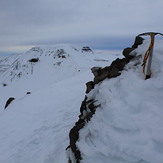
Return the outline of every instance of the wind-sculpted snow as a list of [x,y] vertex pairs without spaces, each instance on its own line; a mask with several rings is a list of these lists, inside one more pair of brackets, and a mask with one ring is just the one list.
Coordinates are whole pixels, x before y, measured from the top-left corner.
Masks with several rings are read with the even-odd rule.
[[159,40],[155,42],[154,53],[152,65],[152,78],[145,80],[142,71],[141,62],[142,64],[142,56],[148,48],[149,42],[145,40],[143,44],[138,47],[135,51],[136,57],[126,66],[121,75],[115,78],[106,79],[95,87],[87,96],[90,99],[94,99],[100,105],[91,119],[84,128],[79,131],[79,139],[77,143],[77,146],[81,153],[82,160],[81,163],[147,163],[163,163],[163,108],[162,110],[163,102],[163,49],[162,47],[163,41]]

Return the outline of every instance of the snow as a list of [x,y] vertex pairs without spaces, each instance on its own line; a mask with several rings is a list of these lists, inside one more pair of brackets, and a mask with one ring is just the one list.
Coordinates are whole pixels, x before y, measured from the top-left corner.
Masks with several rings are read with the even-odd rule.
[[[89,69],[95,66],[106,66],[110,65],[111,61],[118,57],[122,58],[123,56],[116,52],[103,51],[83,52],[81,47],[70,45],[57,45],[53,47],[36,47],[20,55],[14,55],[0,61],[0,70],[2,70],[0,76],[0,163],[68,163],[65,150],[69,143],[69,131],[74,125],[78,118],[81,103],[85,96],[85,83],[93,79],[93,75]],[[95,89],[86,95],[90,98],[94,97],[97,101],[96,103],[102,105],[97,110],[91,120],[80,132],[80,136],[77,145],[81,152],[83,158],[82,163],[163,163],[163,112],[162,108],[163,104],[163,46],[163,40],[156,40],[154,50],[154,56],[152,64],[152,78],[145,81],[141,66],[142,56],[150,43],[146,41],[136,49],[137,55],[136,59],[130,62],[122,72],[122,75],[111,79],[107,79],[95,86]],[[15,100],[4,110],[5,103],[9,97],[15,97]],[[63,49],[65,58],[59,57],[57,51]],[[39,58],[39,62],[33,64],[28,61],[33,58]],[[5,82],[8,86],[2,86]],[[25,94],[30,91],[32,94]]]
[[[57,45],[53,47],[44,47],[34,48],[20,55],[12,56],[2,61],[2,68],[8,65],[8,68],[1,74],[0,79],[0,131],[1,129],[0,138],[0,163],[54,163],[62,163],[67,162],[67,159],[65,150],[69,143],[69,131],[77,120],[81,103],[85,95],[85,83],[93,78],[90,68],[94,66],[105,66],[111,63],[111,61],[118,56],[108,52],[81,52],[82,47],[78,47],[70,45]],[[57,50],[61,49],[64,49],[66,58],[61,58],[57,57]],[[4,110],[5,103],[9,97],[15,97],[15,100]],[[28,60],[39,57],[39,62],[35,63],[29,63]],[[7,86],[3,87],[3,83],[7,83]],[[61,62],[60,66],[55,63]],[[21,71],[22,76],[18,76]],[[31,94],[26,94],[27,92],[31,92]]]
[[[97,85],[95,89],[88,94],[89,99],[90,98],[94,97],[101,106],[96,112],[91,121],[87,124],[85,128],[80,131],[80,139],[78,143],[78,147],[82,153],[83,163],[89,162],[90,163],[96,162],[97,163],[134,163],[132,162],[141,163],[163,163],[163,137],[162,139],[163,131],[163,112],[162,108],[163,104],[163,67],[162,63],[163,59],[163,41],[158,40],[155,44],[154,56],[152,66],[152,78],[148,80],[144,80],[144,77],[142,73],[142,68],[140,63],[142,58],[133,61],[127,65],[122,73],[122,75],[116,78],[108,79]],[[138,56],[144,54],[150,42],[146,41],[140,46],[136,50]]]
[[[5,113],[1,114],[0,122],[1,126],[1,145],[5,148],[1,148],[0,154],[3,158],[0,162],[10,162],[14,163],[21,162],[29,162],[33,163],[42,162],[52,162],[49,160],[58,160],[61,162],[66,162],[65,149],[68,144],[68,132],[77,116],[79,111],[80,102],[82,99],[84,94],[82,90],[83,90],[84,85],[78,83],[83,83],[87,79],[78,78],[80,79],[65,80],[63,83],[54,84],[48,88],[35,92],[20,99],[18,99],[5,110]],[[73,82],[73,87],[68,87]],[[86,77],[87,73],[84,74]],[[70,96],[70,91],[72,93]],[[60,89],[63,87],[64,89]]]

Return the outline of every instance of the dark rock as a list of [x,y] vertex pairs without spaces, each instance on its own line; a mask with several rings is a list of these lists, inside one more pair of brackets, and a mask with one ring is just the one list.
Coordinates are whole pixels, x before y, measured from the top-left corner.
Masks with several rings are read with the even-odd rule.
[[72,162],[69,158],[68,163],[72,163]]
[[94,105],[94,102],[93,102],[89,104],[88,107],[92,113],[93,112],[94,112],[97,107],[97,106]]
[[87,93],[89,93],[93,88],[94,90],[94,85],[93,81],[88,82],[86,84],[86,89],[87,87],[86,92]]
[[67,150],[70,148],[70,144],[66,149]]
[[135,57],[129,54],[136,48],[131,48],[127,47],[129,48],[125,48],[122,53],[126,58],[131,59]]
[[65,58],[67,57],[63,54],[66,54],[64,50],[62,49],[58,49],[57,52],[58,58]]
[[151,75],[146,75],[145,80],[152,78],[151,77]]
[[81,154],[76,145],[76,143],[79,138],[79,130],[75,125],[70,131],[69,135],[70,141],[70,145],[72,152],[73,152],[76,159],[76,160],[80,161],[78,160],[81,160]]
[[135,41],[133,45],[132,44],[132,48],[137,48],[139,44],[140,46],[142,44],[144,39],[142,37],[138,36],[135,38]]
[[39,58],[33,58],[27,61],[31,62],[35,62],[34,63],[39,61]]
[[75,123],[76,128],[79,130],[84,126],[84,119],[82,119],[78,118],[80,119]]
[[80,109],[80,113],[83,114],[83,112],[87,109],[86,104],[87,96],[85,96],[85,98],[82,102]]
[[92,52],[91,48],[87,46],[88,47],[83,47],[82,49],[82,53],[83,51],[86,52]]
[[95,76],[94,80],[94,84],[97,84],[107,78],[108,78],[109,73],[110,69],[110,66],[106,66],[108,67],[104,67],[103,69],[99,69],[98,72],[98,76]]
[[5,83],[3,83],[3,86],[6,87],[8,85]]
[[86,104],[86,102],[84,100],[81,105],[80,110],[81,114],[83,114],[83,111],[87,109]]
[[91,68],[91,70],[95,77],[98,76],[99,72],[101,69],[101,67],[95,67]]
[[95,112],[89,112],[86,116],[85,118],[87,123],[88,122],[90,121],[92,117]]
[[7,101],[4,109],[6,109],[10,103],[14,100],[16,99],[14,97],[10,97]]
[[76,141],[77,141],[79,137],[79,133],[77,129],[76,130],[76,126],[74,126],[70,131],[69,135],[70,139],[70,146],[73,152],[75,153],[77,149],[76,145]]
[[116,68],[112,68],[109,73],[108,78],[113,78],[118,76],[122,74],[119,72],[119,69],[115,67]]
[[60,58],[66,58],[66,56],[65,55],[61,55],[61,56],[58,57]]
[[27,92],[26,94],[31,94],[31,92]]
[[113,68],[116,68],[120,71],[122,71],[124,67],[129,61],[129,60],[125,58],[121,59],[118,58],[114,61],[113,61],[110,67],[111,71]]

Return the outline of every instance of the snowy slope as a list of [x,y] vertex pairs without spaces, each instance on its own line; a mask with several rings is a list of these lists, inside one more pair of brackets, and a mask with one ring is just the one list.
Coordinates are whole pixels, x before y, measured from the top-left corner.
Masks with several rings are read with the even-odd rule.
[[16,54],[8,57],[1,57],[0,60],[0,75],[6,71],[10,66],[19,56],[20,55]]
[[[117,55],[108,56],[108,53],[96,53],[92,51],[82,51],[82,47],[75,47],[71,45],[57,45],[53,47],[35,47],[25,53],[21,55],[15,55],[8,58],[3,61],[3,67],[8,66],[8,69],[0,75],[0,86],[2,90],[3,94],[0,94],[0,99],[6,99],[0,103],[0,107],[2,107],[8,98],[13,96],[19,98],[23,96],[28,92],[32,92],[49,86],[54,83],[60,82],[68,78],[79,75],[86,71],[89,71],[91,75],[90,68],[94,66],[103,66],[109,64]],[[28,61],[32,59],[37,59],[38,57],[39,61],[34,63]],[[4,83],[8,85],[7,87],[3,87]]]
[[82,163],[163,163],[163,89],[163,41],[158,39],[155,43],[153,63],[152,64],[152,78],[144,81],[144,76],[142,72],[141,61],[142,63],[142,56],[145,52],[150,42],[146,41],[136,49],[137,57],[127,65],[121,75],[115,78],[107,79],[94,87],[96,88],[87,95],[88,98],[97,100],[96,104],[101,104],[101,107],[99,107],[89,123],[80,131],[79,140],[77,144],[83,158]]
[[[90,51],[82,51],[82,47],[78,47],[70,45],[57,45],[53,47],[36,47],[23,54],[9,57],[1,62],[2,67],[9,65],[0,76],[0,147],[0,163],[66,163],[67,159],[65,149],[69,143],[68,134],[70,129],[75,122],[79,113],[80,104],[84,97],[85,91],[85,83],[92,79],[93,75],[91,73],[90,68],[94,66],[105,66],[111,63],[111,61],[117,57],[117,55],[113,55],[106,53],[98,53]],[[9,97],[13,97],[16,99],[4,110],[5,103]],[[34,58],[39,58],[39,62],[33,63],[28,61]],[[3,82],[8,85],[4,87]],[[31,92],[31,94],[26,94],[27,92]]]

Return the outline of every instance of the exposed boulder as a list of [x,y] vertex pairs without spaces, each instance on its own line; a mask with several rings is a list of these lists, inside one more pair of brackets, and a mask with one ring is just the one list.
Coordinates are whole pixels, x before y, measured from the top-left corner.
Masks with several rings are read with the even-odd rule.
[[31,62],[35,62],[34,63],[39,61],[39,58],[33,58],[27,61]]
[[132,47],[129,47],[124,49],[122,54],[127,58],[130,59],[134,58],[134,55],[136,54],[133,53],[134,49],[135,49],[139,46],[137,45],[141,45],[142,44],[144,39],[141,37],[137,36],[135,39],[134,44],[133,43]]
[[5,105],[5,108],[3,109],[6,109],[10,103],[14,100],[16,99],[14,97],[10,97],[7,101]]
[[133,59],[131,58],[135,57],[129,54],[136,48],[132,48],[128,47],[129,48],[125,48],[122,53],[126,58]]
[[138,36],[135,38],[135,41],[133,45],[132,44],[132,48],[137,48],[139,44],[140,45],[143,43],[144,39],[142,37]]
[[6,87],[8,85],[5,83],[3,83],[3,87]]

